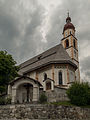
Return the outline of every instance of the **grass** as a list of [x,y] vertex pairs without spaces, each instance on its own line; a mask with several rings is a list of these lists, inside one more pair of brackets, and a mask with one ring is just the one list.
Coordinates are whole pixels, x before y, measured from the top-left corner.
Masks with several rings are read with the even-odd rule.
[[76,106],[72,104],[71,105],[70,101],[62,101],[58,102],[52,102],[51,104],[57,105],[61,105],[70,106]]
[[[49,104],[57,105],[60,106],[58,105],[69,106],[77,106],[75,105],[70,103],[70,101],[62,101],[58,102],[53,102]],[[86,108],[90,108],[90,105],[85,105],[87,106],[79,106],[77,107]]]

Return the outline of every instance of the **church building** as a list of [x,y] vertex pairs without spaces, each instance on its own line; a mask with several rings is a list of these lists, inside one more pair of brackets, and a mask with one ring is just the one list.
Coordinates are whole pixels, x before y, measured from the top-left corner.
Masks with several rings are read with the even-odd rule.
[[[49,96],[52,95],[54,96],[54,102],[57,97],[53,95],[59,94],[58,95],[58,100],[60,100],[63,95],[64,94],[65,94],[64,90],[68,89],[68,88],[72,83],[76,81],[80,81],[79,63],[78,56],[78,41],[76,37],[75,36],[75,28],[73,24],[71,22],[71,17],[70,19],[69,14],[68,12],[68,16],[66,19],[66,24],[64,25],[63,32],[63,38],[61,39],[61,43],[57,45],[38,55],[26,61],[20,65],[20,69],[19,71],[20,77],[17,78],[11,82],[10,83],[8,86],[8,95],[11,96],[12,100],[12,103],[18,103],[31,102],[38,101],[41,93],[42,92],[49,94]],[[53,97],[51,100],[53,101]],[[59,95],[63,94],[62,95],[62,96]]]

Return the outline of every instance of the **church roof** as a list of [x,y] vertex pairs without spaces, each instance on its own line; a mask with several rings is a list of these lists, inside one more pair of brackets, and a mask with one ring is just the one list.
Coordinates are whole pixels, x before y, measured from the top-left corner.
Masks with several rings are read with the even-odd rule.
[[60,64],[67,63],[73,65],[76,69],[77,67],[72,61],[72,60],[66,51],[63,47],[62,44],[60,44],[56,45],[56,46],[51,48],[44,52],[32,58],[25,62],[20,65],[20,72],[24,73],[24,74],[33,70],[40,68],[40,67],[48,65],[54,63],[62,63]]

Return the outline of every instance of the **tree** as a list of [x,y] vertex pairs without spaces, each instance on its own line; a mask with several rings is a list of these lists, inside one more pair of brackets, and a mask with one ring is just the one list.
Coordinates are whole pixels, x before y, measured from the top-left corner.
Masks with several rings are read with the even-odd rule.
[[74,82],[76,83],[73,83],[67,91],[67,94],[72,104],[74,104],[80,106],[85,105],[89,105],[90,103],[90,87],[88,83],[80,83]]
[[1,94],[7,90],[7,86],[9,82],[15,78],[15,77],[19,75],[17,73],[19,69],[19,67],[18,66],[14,66],[16,65],[16,61],[13,61],[15,60],[11,57],[13,56],[9,54],[5,51],[0,51],[0,92]]

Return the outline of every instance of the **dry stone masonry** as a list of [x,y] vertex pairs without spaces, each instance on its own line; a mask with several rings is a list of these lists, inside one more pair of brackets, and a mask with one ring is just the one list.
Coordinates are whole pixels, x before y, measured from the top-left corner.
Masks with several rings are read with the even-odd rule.
[[90,108],[82,108],[78,107],[64,106],[49,105],[43,104],[45,105],[37,104],[23,104],[19,105],[19,104],[17,105],[10,105],[0,106],[0,120],[90,120]]

